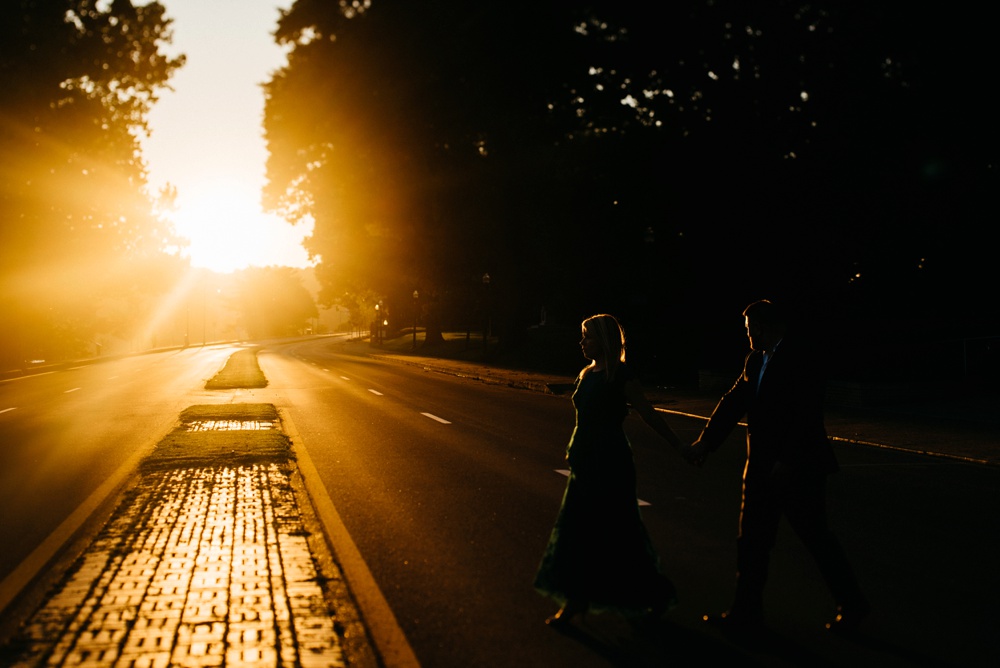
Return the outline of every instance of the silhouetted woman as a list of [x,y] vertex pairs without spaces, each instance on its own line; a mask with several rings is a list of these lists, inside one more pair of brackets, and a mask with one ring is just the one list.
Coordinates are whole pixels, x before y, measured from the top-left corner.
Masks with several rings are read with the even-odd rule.
[[632,371],[625,364],[624,335],[615,317],[601,314],[590,317],[582,323],[582,352],[592,362],[579,373],[572,398],[576,411],[576,424],[566,453],[571,471],[560,510],[534,582],[536,590],[558,602],[562,608],[545,622],[556,626],[568,624],[574,617],[585,612],[611,610],[627,615],[660,615],[676,603],[674,586],[659,570],[658,559],[640,515],[636,493],[636,476],[632,451],[622,426],[630,405],[650,427],[678,449],[682,442],[646,399]]

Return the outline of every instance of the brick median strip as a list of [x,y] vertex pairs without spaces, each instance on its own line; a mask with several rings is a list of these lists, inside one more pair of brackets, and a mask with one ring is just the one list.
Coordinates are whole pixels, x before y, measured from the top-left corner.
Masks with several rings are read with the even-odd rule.
[[[344,629],[358,630],[355,611],[347,611],[341,620],[323,586],[334,573],[327,558],[320,570],[293,481],[297,472],[286,443],[284,454],[277,451],[272,432],[257,431],[264,453],[253,447],[254,436],[231,431],[239,446],[226,451],[215,434],[208,449],[214,465],[192,466],[198,444],[206,441],[198,431],[185,438],[182,425],[160,444],[143,464],[143,474],[122,499],[107,523],[12,639],[4,653],[13,666],[345,666]],[[352,649],[359,643],[356,637],[349,639]]]

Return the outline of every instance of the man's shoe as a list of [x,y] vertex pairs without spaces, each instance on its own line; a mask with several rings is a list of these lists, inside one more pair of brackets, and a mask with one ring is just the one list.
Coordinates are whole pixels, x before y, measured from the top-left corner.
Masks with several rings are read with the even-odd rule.
[[834,619],[826,624],[826,629],[840,633],[852,633],[857,631],[863,621],[871,613],[871,606],[866,602],[862,602],[851,605],[837,605],[837,613]]

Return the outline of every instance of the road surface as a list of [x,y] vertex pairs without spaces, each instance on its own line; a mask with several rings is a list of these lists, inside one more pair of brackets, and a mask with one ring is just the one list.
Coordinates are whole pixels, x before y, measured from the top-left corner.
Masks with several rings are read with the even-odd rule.
[[[643,515],[667,572],[677,583],[681,603],[658,624],[638,628],[612,616],[590,616],[576,632],[562,635],[542,623],[556,605],[536,594],[530,585],[565,487],[563,452],[574,423],[569,398],[504,387],[350,354],[333,338],[267,344],[258,357],[269,382],[267,389],[209,392],[202,386],[237,348],[217,347],[135,357],[0,382],[0,538],[5,546],[0,562],[5,578],[174,426],[179,411],[192,404],[237,401],[273,403],[285,412],[323,485],[421,664],[427,666],[530,666],[699,665],[735,662],[772,666],[990,665],[998,621],[994,598],[999,589],[1000,473],[996,468],[869,448],[837,446],[843,471],[830,482],[831,517],[876,608],[864,636],[847,641],[822,629],[833,606],[813,566],[794,537],[783,526],[768,588],[767,613],[778,642],[765,650],[746,651],[726,643],[700,621],[702,614],[724,610],[732,593],[743,442],[738,433],[701,469],[690,467],[634,417],[625,422],[635,450]],[[700,418],[667,416],[682,438],[693,439],[704,423]]]
[[[644,517],[667,572],[677,581],[682,603],[655,630],[637,630],[612,617],[592,617],[581,637],[564,637],[541,624],[555,606],[532,591],[531,582],[563,492],[564,448],[574,423],[569,399],[479,383],[406,366],[341,354],[336,343],[308,342],[267,348],[258,358],[270,381],[267,400],[286,407],[332,499],[423,665],[553,666],[660,665],[669,660],[732,660],[734,650],[703,626],[701,615],[726,609],[732,593],[735,541],[744,446],[739,432],[703,469],[691,468],[634,417],[625,423],[635,449]],[[843,470],[830,483],[831,517],[876,607],[870,636],[846,642],[823,629],[833,605],[803,548],[783,526],[768,591],[768,613],[781,649],[751,655],[763,665],[973,665],[990,654],[997,620],[993,599],[1000,579],[991,565],[999,559],[998,470],[878,449],[838,447]],[[704,421],[671,415],[670,422],[683,438],[694,438]]]

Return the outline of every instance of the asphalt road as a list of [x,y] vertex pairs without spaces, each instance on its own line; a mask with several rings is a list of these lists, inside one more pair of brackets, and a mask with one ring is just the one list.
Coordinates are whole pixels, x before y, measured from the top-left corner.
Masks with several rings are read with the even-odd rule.
[[[530,586],[563,492],[564,449],[574,422],[569,398],[498,386],[346,353],[331,338],[268,345],[258,356],[270,386],[261,390],[210,393],[201,388],[235,349],[222,347],[141,356],[0,383],[0,564],[4,577],[63,523],[166,433],[187,405],[225,401],[270,402],[285,410],[350,534],[422,666],[648,666],[677,665],[846,666],[993,665],[999,619],[994,598],[1000,589],[1000,469],[865,447],[836,446],[844,470],[829,483],[832,520],[876,609],[863,635],[848,641],[822,629],[833,607],[815,569],[794,537],[782,527],[768,589],[768,620],[776,635],[767,648],[749,650],[729,644],[699,621],[703,613],[725,610],[732,592],[743,443],[738,433],[701,469],[690,467],[633,417],[625,423],[635,450],[644,517],[667,573],[676,581],[682,602],[660,624],[637,628],[615,617],[591,615],[574,633],[560,634],[541,623],[556,608]],[[695,417],[667,416],[683,437],[693,438],[704,423]]]
[[[531,581],[561,499],[564,448],[574,423],[569,399],[486,384],[342,353],[334,343],[320,341],[270,347],[258,357],[268,378],[267,399],[288,410],[328,492],[421,663],[428,666],[545,666],[688,665],[739,660],[754,665],[904,666],[917,665],[985,665],[993,655],[997,619],[993,597],[1000,590],[997,497],[1000,470],[872,448],[839,448],[843,471],[830,481],[831,517],[876,608],[866,635],[847,641],[824,630],[833,605],[805,551],[783,527],[768,588],[768,613],[776,641],[764,650],[744,651],[724,642],[700,621],[702,614],[725,610],[732,594],[735,536],[744,445],[739,433],[700,470],[688,466],[633,417],[626,424],[635,449],[644,517],[667,571],[678,584],[682,603],[654,628],[637,629],[612,616],[591,616],[577,634],[561,635],[541,623],[555,606],[532,591]],[[694,438],[704,422],[672,415],[670,421],[683,437]]]

